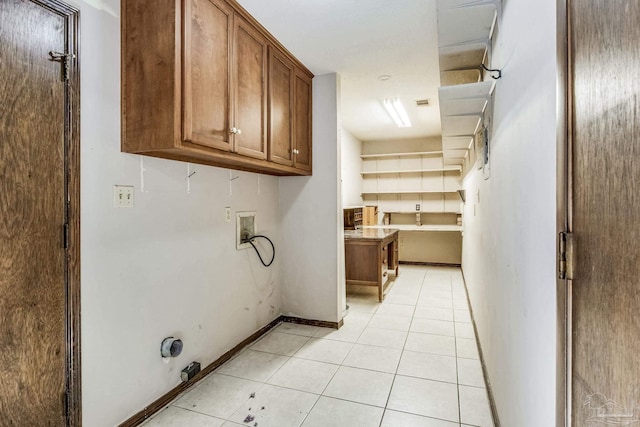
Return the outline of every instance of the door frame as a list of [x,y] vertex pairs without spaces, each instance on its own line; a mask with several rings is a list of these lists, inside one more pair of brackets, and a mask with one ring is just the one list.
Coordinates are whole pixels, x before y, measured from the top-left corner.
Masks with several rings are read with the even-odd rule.
[[[571,58],[571,26],[569,12],[569,4],[571,0],[557,0],[557,77],[557,182],[556,247],[560,248],[560,234],[564,232],[572,233],[571,222],[572,176],[572,144],[573,78]],[[572,279],[560,278],[560,255],[556,262],[556,288],[557,302],[556,353],[556,427],[571,427],[571,353],[572,349],[571,334],[572,327],[571,296]]]
[[64,150],[65,164],[65,192],[68,198],[68,206],[66,214],[66,221],[68,225],[65,280],[65,397],[66,425],[71,427],[82,426],[81,391],[80,302],[80,143],[80,80],[79,57],[79,10],[59,0],[29,0],[34,3],[64,18],[65,22],[65,53],[72,53],[73,57],[68,60],[68,78],[65,82],[65,97]]

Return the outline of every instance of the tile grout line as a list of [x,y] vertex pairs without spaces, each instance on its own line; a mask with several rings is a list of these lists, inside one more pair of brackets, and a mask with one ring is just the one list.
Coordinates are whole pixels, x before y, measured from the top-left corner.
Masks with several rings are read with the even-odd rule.
[[452,305],[452,313],[454,317],[454,342],[456,357],[456,373],[457,383],[456,387],[458,402],[458,420],[460,425],[462,425],[461,407],[460,390],[460,380],[459,376],[460,376],[459,370],[458,359],[458,352],[457,333],[455,313],[455,307],[453,304],[453,281],[450,277],[451,283]]
[[[246,348],[249,350],[281,356],[286,358],[285,362],[272,374],[264,381],[262,382],[227,374],[217,374],[254,382],[258,385],[257,389],[261,391],[266,385],[314,395],[318,397],[317,398],[299,425],[303,425],[307,421],[310,414],[317,405],[321,397],[338,400],[368,406],[374,408],[382,408],[383,414],[380,422],[380,426],[384,420],[384,415],[388,409],[391,394],[396,380],[398,376],[402,376],[420,379],[426,379],[409,375],[399,375],[398,373],[400,364],[405,353],[409,351],[406,346],[411,326],[416,318],[417,302],[423,294],[426,289],[425,283],[427,279],[429,270],[425,271],[416,302],[413,308],[409,329],[406,333],[400,353],[400,357],[396,365],[395,370],[385,405],[383,407],[341,398],[326,396],[324,395],[329,385],[334,379],[338,371],[341,367],[345,367],[379,373],[387,373],[387,372],[370,369],[355,367],[349,367],[344,364],[345,360],[350,356],[355,349],[356,345],[368,346],[389,349],[389,347],[386,347],[360,343],[358,341],[366,329],[369,328],[374,317],[382,305],[378,304],[374,310],[368,314],[368,318],[362,329],[358,334],[355,342],[342,341],[329,338],[320,338],[313,336],[291,333],[280,331],[273,331],[278,333],[306,338],[303,344],[291,355],[275,353],[268,351]],[[286,364],[294,358],[301,360],[309,360],[338,367],[331,377],[331,379],[325,385],[320,394],[296,389],[268,383],[283,367]],[[313,340],[311,339],[321,339],[334,342],[340,342],[351,345],[350,349],[339,364],[302,358],[296,356],[297,352],[303,347]],[[452,304],[452,314],[454,314],[454,323],[453,327],[454,331],[454,352],[456,359],[456,383],[458,394],[458,407],[459,423],[462,423],[461,417],[460,400],[460,390],[458,362],[458,351],[457,332],[455,318],[455,308]],[[417,414],[400,410],[398,412],[414,415],[418,417],[433,419],[440,419]],[[250,401],[248,398],[239,408],[232,413],[230,417]],[[451,337],[448,335],[426,334],[419,332],[415,333],[422,335],[442,336]],[[418,353],[424,353],[442,356],[451,357],[452,356],[426,352],[415,352]],[[430,381],[452,384],[446,381],[431,380]],[[226,422],[235,423],[232,419],[226,417]],[[222,419],[211,415],[199,413],[217,419]],[[452,285],[452,276],[449,274],[449,281]],[[453,287],[451,286],[450,291],[453,299]],[[189,411],[188,408],[177,407],[177,408]],[[385,329],[400,332],[405,332],[392,329]],[[374,329],[383,329],[385,328],[371,328]],[[452,421],[442,419],[442,421]]]
[[[384,408],[382,416],[380,420],[379,427],[381,427],[385,417],[395,382],[398,375],[398,371],[400,364],[401,364],[409,334],[414,318],[412,314],[410,325],[409,323],[409,331],[407,331],[401,351],[399,360],[396,366],[392,381]],[[415,315],[416,306],[421,294],[424,280],[426,276],[426,271],[423,276],[422,281],[420,285],[420,290],[414,306],[413,314]]]
[[[314,404],[301,422],[300,426],[304,425],[307,419],[322,397],[331,398],[331,397],[324,395],[329,385],[333,380],[342,366],[344,362],[353,350],[353,348],[362,334],[364,332],[361,332],[356,339],[356,342],[352,343],[352,347],[342,360],[338,366],[338,368],[334,373],[331,378],[324,387],[318,398]],[[364,331],[369,323],[373,317],[373,313],[367,322],[362,330]],[[374,314],[377,310],[377,307],[374,311]],[[333,340],[328,339],[327,338],[328,342]],[[332,341],[336,341],[340,342],[342,341],[334,340]],[[353,403],[359,403],[358,401]],[[321,337],[317,339],[322,339]]]
[[[257,387],[254,393],[256,393],[267,385],[274,386],[266,382],[275,375],[293,356],[285,355],[280,354],[266,351],[257,350],[252,348],[255,344],[261,341],[270,334],[276,332],[270,331],[262,337],[251,344],[246,348],[246,351],[250,350],[253,351],[280,356],[288,358],[279,368],[263,381],[258,381],[226,374],[218,374],[221,375],[226,375],[230,377],[237,378],[258,383],[261,383],[261,385]],[[232,413],[232,414],[224,420],[235,424],[235,422],[230,418],[253,398],[250,396],[245,402]],[[297,353],[306,343],[310,341],[311,337],[298,335],[296,336],[307,338],[307,339],[299,348],[295,350],[293,354]],[[217,371],[225,365],[231,361],[227,361],[227,362],[219,367],[216,371]],[[301,390],[294,390],[299,392]],[[286,334],[289,335],[295,335],[293,334]]]

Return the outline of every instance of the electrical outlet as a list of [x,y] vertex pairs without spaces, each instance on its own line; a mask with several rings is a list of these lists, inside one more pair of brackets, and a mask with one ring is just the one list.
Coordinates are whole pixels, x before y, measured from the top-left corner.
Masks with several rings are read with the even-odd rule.
[[418,211],[419,213],[421,206],[420,204],[419,204],[414,205],[416,206],[416,211]]
[[226,222],[231,222],[231,208],[229,207],[225,207],[225,218]]
[[114,185],[114,207],[133,207],[134,203],[134,186]]

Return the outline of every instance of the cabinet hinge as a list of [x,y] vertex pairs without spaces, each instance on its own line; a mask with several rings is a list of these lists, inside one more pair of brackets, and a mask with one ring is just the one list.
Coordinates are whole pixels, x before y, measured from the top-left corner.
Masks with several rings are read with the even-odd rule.
[[559,279],[570,280],[574,278],[574,241],[573,234],[568,232],[561,232],[559,235],[559,248],[558,252],[559,262],[559,270],[558,275]]

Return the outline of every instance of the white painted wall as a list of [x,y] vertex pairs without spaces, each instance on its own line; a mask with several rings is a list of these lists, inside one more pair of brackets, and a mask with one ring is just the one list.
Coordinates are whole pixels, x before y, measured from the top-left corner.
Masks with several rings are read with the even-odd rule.
[[448,232],[436,231],[432,232],[418,231],[400,231],[399,236],[399,252],[398,257],[401,262],[409,262],[451,264],[460,265],[461,259],[462,236],[459,231],[453,232]]
[[503,68],[503,78],[497,82],[491,150],[491,177],[483,180],[482,172],[474,169],[464,182],[467,196],[464,221],[463,267],[501,425],[519,427],[555,426],[555,400],[556,302],[555,285],[556,141],[556,2],[552,0],[516,0],[503,3],[504,10],[493,53],[493,67]]
[[438,151],[442,150],[442,142],[441,137],[425,137],[421,138],[401,139],[394,140],[392,139],[364,141],[363,143],[362,154],[380,154],[402,152],[417,152]]
[[363,201],[361,196],[362,188],[362,161],[361,156],[363,143],[343,127],[341,130],[341,159],[342,193],[342,202],[343,206],[363,206]]
[[[228,170],[198,165],[193,166],[190,193],[187,189],[187,164],[120,153],[120,45],[119,0],[72,0],[81,10],[81,232],[83,424],[94,427],[117,425],[177,385],[181,369],[195,359],[205,366],[280,314],[282,309],[280,264],[283,260],[280,234],[278,178],[234,171],[231,195]],[[251,250],[235,250],[235,220],[226,224],[224,217],[225,205],[235,211],[256,210],[259,231],[274,238],[278,252],[273,268],[264,268]],[[182,356],[166,364],[160,359],[160,340],[171,335],[182,338],[185,345]],[[135,208],[113,208],[112,189],[114,184],[135,186]]]
[[340,178],[340,133],[338,101],[339,97],[339,78],[337,74],[327,74],[314,77],[313,82],[313,177],[284,177],[280,179],[281,238],[283,243],[281,252],[283,307],[284,314],[310,319],[336,322],[341,318],[344,305],[344,271],[342,258],[343,242]]

